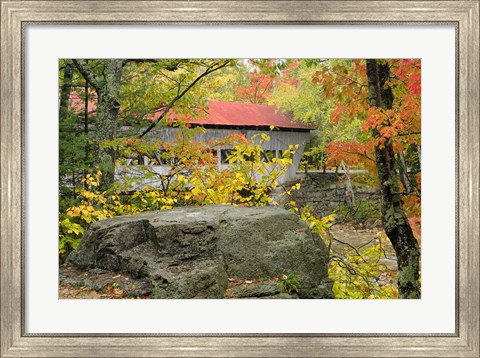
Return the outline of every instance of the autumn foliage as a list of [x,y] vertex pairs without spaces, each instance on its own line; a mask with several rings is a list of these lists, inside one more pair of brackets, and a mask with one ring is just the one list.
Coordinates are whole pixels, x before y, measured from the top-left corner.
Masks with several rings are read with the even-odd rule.
[[[85,187],[78,189],[76,202],[60,213],[60,255],[66,255],[77,246],[87,226],[92,222],[120,215],[129,215],[151,210],[167,210],[179,206],[195,206],[213,204],[221,204],[251,206],[263,206],[275,203],[274,199],[269,195],[291,163],[296,147],[292,146],[281,153],[278,157],[266,161],[262,144],[270,139],[268,134],[262,133],[248,141],[243,134],[232,134],[222,139],[208,142],[193,141],[195,133],[205,130],[201,127],[189,128],[182,126],[178,131],[173,142],[151,141],[120,138],[102,143],[105,148],[114,148],[126,157],[138,156],[151,158],[158,166],[159,160],[164,162],[166,170],[160,173],[152,163],[132,166],[125,165],[125,159],[118,162],[117,173],[120,179],[105,190],[101,190],[102,173],[88,174],[82,181]],[[213,149],[218,147],[229,148],[228,165],[220,169],[218,165],[218,159]],[[293,189],[298,189],[298,183]]]
[[[416,59],[400,59],[396,60],[383,60],[388,62],[392,74],[385,85],[393,89],[394,100],[392,109],[384,109],[370,105],[365,60],[342,60],[330,61],[316,72],[312,78],[312,82],[322,87],[326,98],[336,102],[330,116],[331,122],[336,123],[344,121],[360,120],[360,128],[366,135],[356,137],[349,141],[332,140],[326,150],[329,156],[327,164],[334,167],[343,161],[354,166],[360,165],[374,173],[376,169],[374,150],[375,146],[382,146],[387,139],[392,145],[395,153],[409,153],[412,158],[411,162],[416,162],[416,170],[410,170],[403,168],[400,159],[398,159],[400,169],[408,176],[409,188],[404,188],[404,208],[409,216],[418,222],[420,213],[420,193],[421,177],[418,160],[419,155],[421,128],[421,61]],[[374,131],[380,135],[369,135]]]
[[267,98],[271,91],[273,86],[274,79],[270,76],[265,74],[261,74],[256,72],[247,73],[248,83],[245,87],[237,86],[237,95],[239,100],[247,102],[261,104],[266,103]]
[[[206,106],[208,98],[273,104],[291,111],[296,119],[316,126],[315,137],[306,152],[310,159],[321,160],[324,168],[345,166],[356,169],[367,169],[374,179],[381,172],[376,155],[379,148],[393,148],[395,159],[395,181],[401,189],[399,205],[408,214],[408,223],[420,243],[421,219],[421,61],[417,59],[396,59],[392,60],[375,60],[381,65],[388,64],[388,79],[384,86],[391,89],[394,100],[392,106],[373,105],[366,60],[256,60],[220,63],[216,60],[169,60],[141,63],[126,61],[123,65],[124,79],[119,84],[118,102],[121,108],[110,124],[141,128],[148,126],[141,136],[94,138],[99,135],[89,127],[93,122],[88,113],[81,117],[65,112],[61,124],[61,187],[67,195],[61,197],[59,226],[60,234],[60,254],[64,257],[78,244],[87,226],[92,222],[119,215],[133,214],[149,210],[167,210],[177,206],[216,204],[243,205],[268,205],[276,203],[269,195],[292,161],[293,145],[275,158],[268,159],[261,145],[270,139],[265,132],[250,140],[239,134],[233,134],[222,139],[206,142],[194,141],[195,135],[203,131],[202,127],[191,128],[181,123],[169,123],[159,113],[167,113],[169,108],[188,119]],[[380,235],[375,244],[363,248],[360,253],[347,251],[341,259],[332,255],[329,275],[336,280],[335,293],[339,298],[385,298],[399,296],[394,282],[397,278],[388,270],[378,265],[382,254],[381,239],[387,239]],[[329,227],[335,222],[335,214],[317,219],[309,207],[299,208],[295,202],[290,202],[290,210],[296,211],[307,224],[328,242]],[[142,137],[157,124],[178,125],[179,129],[173,141],[149,140]],[[96,151],[112,154],[112,164],[103,171],[93,165],[98,160]],[[94,71],[109,61],[93,60],[83,63]],[[219,166],[218,148],[222,148],[228,155]],[[287,291],[295,287],[295,276],[284,286]],[[296,185],[285,189],[285,195],[296,189]],[[207,75],[212,76],[212,84],[208,86]],[[204,77],[202,86],[193,84]],[[379,287],[378,281],[386,281],[386,285]],[[167,167],[162,171],[156,170],[158,166]],[[74,82],[81,77],[74,73]]]

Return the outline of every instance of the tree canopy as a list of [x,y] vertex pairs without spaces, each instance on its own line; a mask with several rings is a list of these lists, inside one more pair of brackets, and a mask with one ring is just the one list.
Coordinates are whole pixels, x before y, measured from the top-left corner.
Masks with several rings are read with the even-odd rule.
[[[383,227],[395,250],[398,266],[398,285],[401,298],[420,298],[419,232],[421,203],[421,61],[416,59],[108,59],[61,59],[59,63],[60,212],[61,244],[68,253],[89,222],[112,216],[183,205],[200,205],[210,203],[226,203],[246,205],[266,205],[275,202],[269,195],[278,183],[278,179],[291,163],[291,154],[297,149],[293,146],[272,161],[266,160],[260,143],[270,140],[268,135],[262,133],[255,144],[236,134],[217,142],[199,143],[192,139],[201,128],[193,129],[180,121],[176,125],[180,134],[171,142],[146,140],[153,128],[170,125],[167,115],[173,111],[180,116],[193,118],[207,114],[209,99],[276,105],[278,110],[291,112],[294,120],[313,126],[312,137],[302,160],[306,171],[311,164],[324,170],[341,167],[368,170],[380,194]],[[115,179],[115,172],[127,159],[148,157],[152,163],[169,163],[171,168],[166,174],[156,172],[139,160],[137,168],[143,172],[121,186]],[[333,218],[317,218],[293,204],[293,208],[312,226],[324,231]],[[219,172],[213,149],[222,145],[231,147],[227,160],[230,168]],[[156,178],[161,184],[158,188],[147,188],[137,185],[143,178]],[[262,171],[266,175],[257,178],[254,174]],[[72,105],[73,96],[79,101]],[[284,188],[288,194],[292,188]]]

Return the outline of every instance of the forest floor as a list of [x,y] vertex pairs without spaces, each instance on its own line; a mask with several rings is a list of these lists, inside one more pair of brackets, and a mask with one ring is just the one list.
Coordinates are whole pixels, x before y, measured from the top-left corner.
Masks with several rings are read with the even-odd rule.
[[[144,299],[149,297],[142,293],[143,290],[141,281],[123,274],[117,274],[113,276],[109,273],[99,272],[95,273],[80,271],[72,267],[60,267],[59,298],[66,299]],[[336,224],[331,229],[331,233],[335,239],[332,243],[332,250],[340,252],[345,248],[355,247],[356,249],[360,249],[370,243],[374,243],[378,238],[377,233],[383,229],[377,227],[369,228],[359,228],[350,224]],[[393,248],[388,240],[383,240],[382,245],[385,256],[379,261],[384,264],[391,270],[396,270],[396,262]],[[97,288],[92,290],[91,286]],[[88,282],[88,285],[82,284]]]
[[93,271],[84,271],[71,266],[60,266],[59,293],[59,299],[150,299],[148,290],[145,290],[145,283],[140,280],[136,280],[128,275],[118,273],[113,275],[111,272]]
[[384,264],[389,270],[396,271],[397,267],[395,252],[389,240],[387,239],[380,240],[377,234],[380,232],[384,233],[382,227],[360,228],[351,224],[339,224],[333,226],[330,230],[335,239],[332,243],[332,250],[341,252],[342,251],[353,247],[358,250],[370,244],[376,244],[380,242],[384,251],[379,263]]

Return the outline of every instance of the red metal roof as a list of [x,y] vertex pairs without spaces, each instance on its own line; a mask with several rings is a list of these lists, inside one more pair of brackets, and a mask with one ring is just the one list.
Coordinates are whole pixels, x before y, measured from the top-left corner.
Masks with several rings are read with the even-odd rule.
[[[255,104],[242,102],[231,102],[211,100],[206,110],[207,116],[203,115],[196,119],[192,119],[192,116],[186,116],[176,115],[172,110],[167,117],[172,121],[183,119],[187,123],[208,126],[241,127],[267,127],[274,126],[281,129],[290,129],[311,130],[313,128],[300,122],[293,122],[291,112],[280,111],[276,106],[270,105]],[[71,103],[70,108],[80,112],[84,110],[84,100],[73,91],[70,96]],[[96,95],[92,94],[89,99],[88,110],[91,114],[96,111]],[[155,112],[150,120],[154,121],[161,115],[162,110]]]
[[299,122],[293,122],[293,116],[291,112],[280,111],[276,106],[272,106],[261,104],[257,104],[241,102],[210,101],[206,110],[207,116],[200,116],[201,118],[192,119],[191,116],[182,118],[182,115],[169,114],[168,117],[173,120],[183,119],[187,123],[208,126],[243,127],[268,127],[273,126],[284,129],[295,129],[310,130],[314,128]]
[[283,112],[278,110],[276,106],[237,102],[214,101],[210,101],[207,111],[207,116],[199,119],[186,119],[187,123],[203,125],[218,126],[249,127],[269,127],[273,125],[278,128],[289,129],[313,129],[302,123],[292,121],[293,115],[289,112]]

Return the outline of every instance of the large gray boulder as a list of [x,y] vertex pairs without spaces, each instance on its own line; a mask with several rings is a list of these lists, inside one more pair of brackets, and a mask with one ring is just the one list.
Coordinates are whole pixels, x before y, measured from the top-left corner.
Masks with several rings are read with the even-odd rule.
[[[151,298],[227,298],[231,297],[246,298],[333,298],[332,283],[327,274],[328,256],[327,248],[319,236],[311,231],[296,215],[278,207],[255,207],[205,206],[177,208],[169,211],[148,212],[136,215],[119,217],[96,222],[88,228],[79,246],[67,259],[67,264],[86,270],[100,270],[124,273],[151,285]],[[299,281],[299,291],[289,291],[289,278]]]

